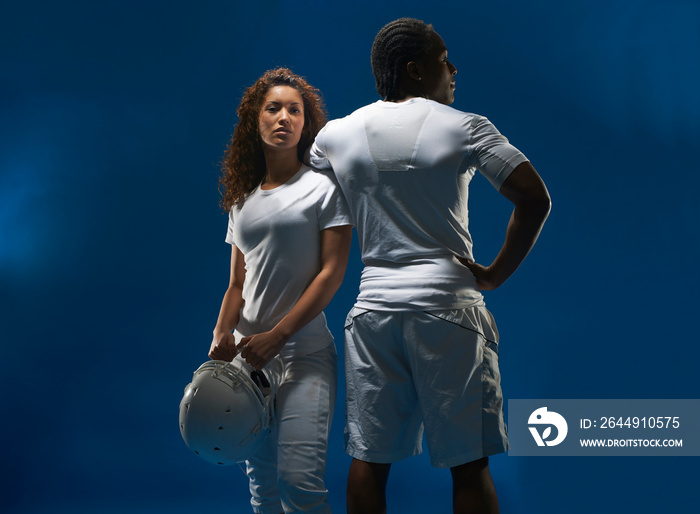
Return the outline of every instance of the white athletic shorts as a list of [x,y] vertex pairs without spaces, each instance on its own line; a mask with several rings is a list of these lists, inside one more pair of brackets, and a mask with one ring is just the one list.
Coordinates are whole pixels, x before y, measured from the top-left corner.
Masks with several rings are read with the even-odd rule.
[[441,311],[376,311],[354,307],[348,315],[345,327],[345,360],[347,391],[345,441],[347,454],[360,460],[377,463],[390,463],[421,453],[424,429],[432,465],[441,468],[449,468],[508,450],[509,446],[503,414],[503,402],[498,365],[498,332],[491,313],[482,305],[459,310]]

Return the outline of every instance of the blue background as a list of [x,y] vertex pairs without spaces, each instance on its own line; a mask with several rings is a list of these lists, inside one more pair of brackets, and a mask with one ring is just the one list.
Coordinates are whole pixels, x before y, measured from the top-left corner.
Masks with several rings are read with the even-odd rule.
[[[323,0],[239,2],[209,1],[2,1],[0,7],[0,431],[1,452],[0,511],[10,513],[80,513],[248,511],[247,482],[238,468],[219,469],[198,460],[181,442],[177,424],[177,405],[194,369],[204,361],[228,275],[229,247],[223,242],[227,219],[218,211],[218,164],[235,122],[235,109],[242,93],[265,69],[287,64],[323,91],[332,119],[377,99],[368,58],[373,37],[384,23],[404,15],[434,23],[458,69],[455,108],[486,115],[533,161],[553,196],[553,211],[536,248],[513,278],[486,298],[501,331],[501,366],[505,398],[697,398],[699,223],[697,150],[700,139],[700,6],[697,0],[513,1],[469,2],[359,1],[343,4]],[[696,458],[543,458],[500,455],[490,461],[503,513],[683,512],[696,498]],[[395,464],[389,483],[390,512],[449,512],[451,484],[448,471],[430,468],[426,455]],[[477,260],[488,264],[500,247],[511,206],[480,177],[474,180],[470,205]],[[347,458],[342,451],[343,395],[341,388],[331,442],[327,480],[335,512],[343,512]],[[356,295],[360,266],[356,245],[344,284],[326,313],[337,340],[342,341],[342,322]]]

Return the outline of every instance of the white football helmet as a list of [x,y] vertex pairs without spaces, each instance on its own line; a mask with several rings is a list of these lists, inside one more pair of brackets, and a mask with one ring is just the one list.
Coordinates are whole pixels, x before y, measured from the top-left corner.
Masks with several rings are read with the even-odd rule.
[[274,405],[275,397],[283,378],[284,368],[281,358],[277,356],[262,370],[255,370],[238,355],[232,362],[218,360],[205,362],[195,372],[191,383],[187,385],[180,404],[179,421],[181,434],[188,447],[207,462],[218,465],[231,465],[245,460],[253,456],[275,423]]

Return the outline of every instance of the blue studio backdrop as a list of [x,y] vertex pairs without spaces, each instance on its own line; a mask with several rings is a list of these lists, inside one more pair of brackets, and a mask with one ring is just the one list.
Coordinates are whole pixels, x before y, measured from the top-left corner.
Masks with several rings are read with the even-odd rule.
[[[377,99],[368,56],[374,35],[386,22],[405,15],[435,24],[458,70],[455,108],[485,115],[528,156],[547,183],[554,208],[537,245],[519,271],[500,289],[485,294],[501,332],[501,368],[505,398],[698,398],[698,263],[700,98],[700,3],[696,0],[612,0],[451,2],[222,1],[1,1],[0,6],[0,430],[1,454],[0,511],[10,514],[248,512],[247,482],[240,469],[211,467],[188,450],[180,438],[177,417],[182,390],[205,357],[228,276],[230,251],[224,240],[227,218],[218,210],[218,163],[236,121],[235,109],[245,88],[269,67],[289,66],[322,90],[332,119]],[[503,513],[687,512],[696,501],[697,457],[522,457],[498,455],[490,462]],[[450,472],[431,468],[425,455],[395,464],[389,483],[389,512],[450,512]],[[470,200],[476,259],[487,264],[501,248],[510,204],[477,175]],[[341,381],[328,461],[328,482],[334,512],[344,512],[347,458],[342,447],[344,386]],[[355,244],[345,282],[325,313],[342,354],[342,323],[356,296],[361,265]]]

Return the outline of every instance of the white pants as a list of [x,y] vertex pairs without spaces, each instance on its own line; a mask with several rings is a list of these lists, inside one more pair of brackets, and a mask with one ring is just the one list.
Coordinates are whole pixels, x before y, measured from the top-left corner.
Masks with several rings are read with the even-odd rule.
[[284,379],[276,396],[276,422],[273,429],[254,458],[247,461],[247,473],[250,481],[251,503],[254,512],[260,514],[278,514],[282,512],[329,513],[328,492],[324,484],[328,439],[335,405],[337,381],[337,352],[332,344],[322,350],[311,354],[283,358],[285,369]]

